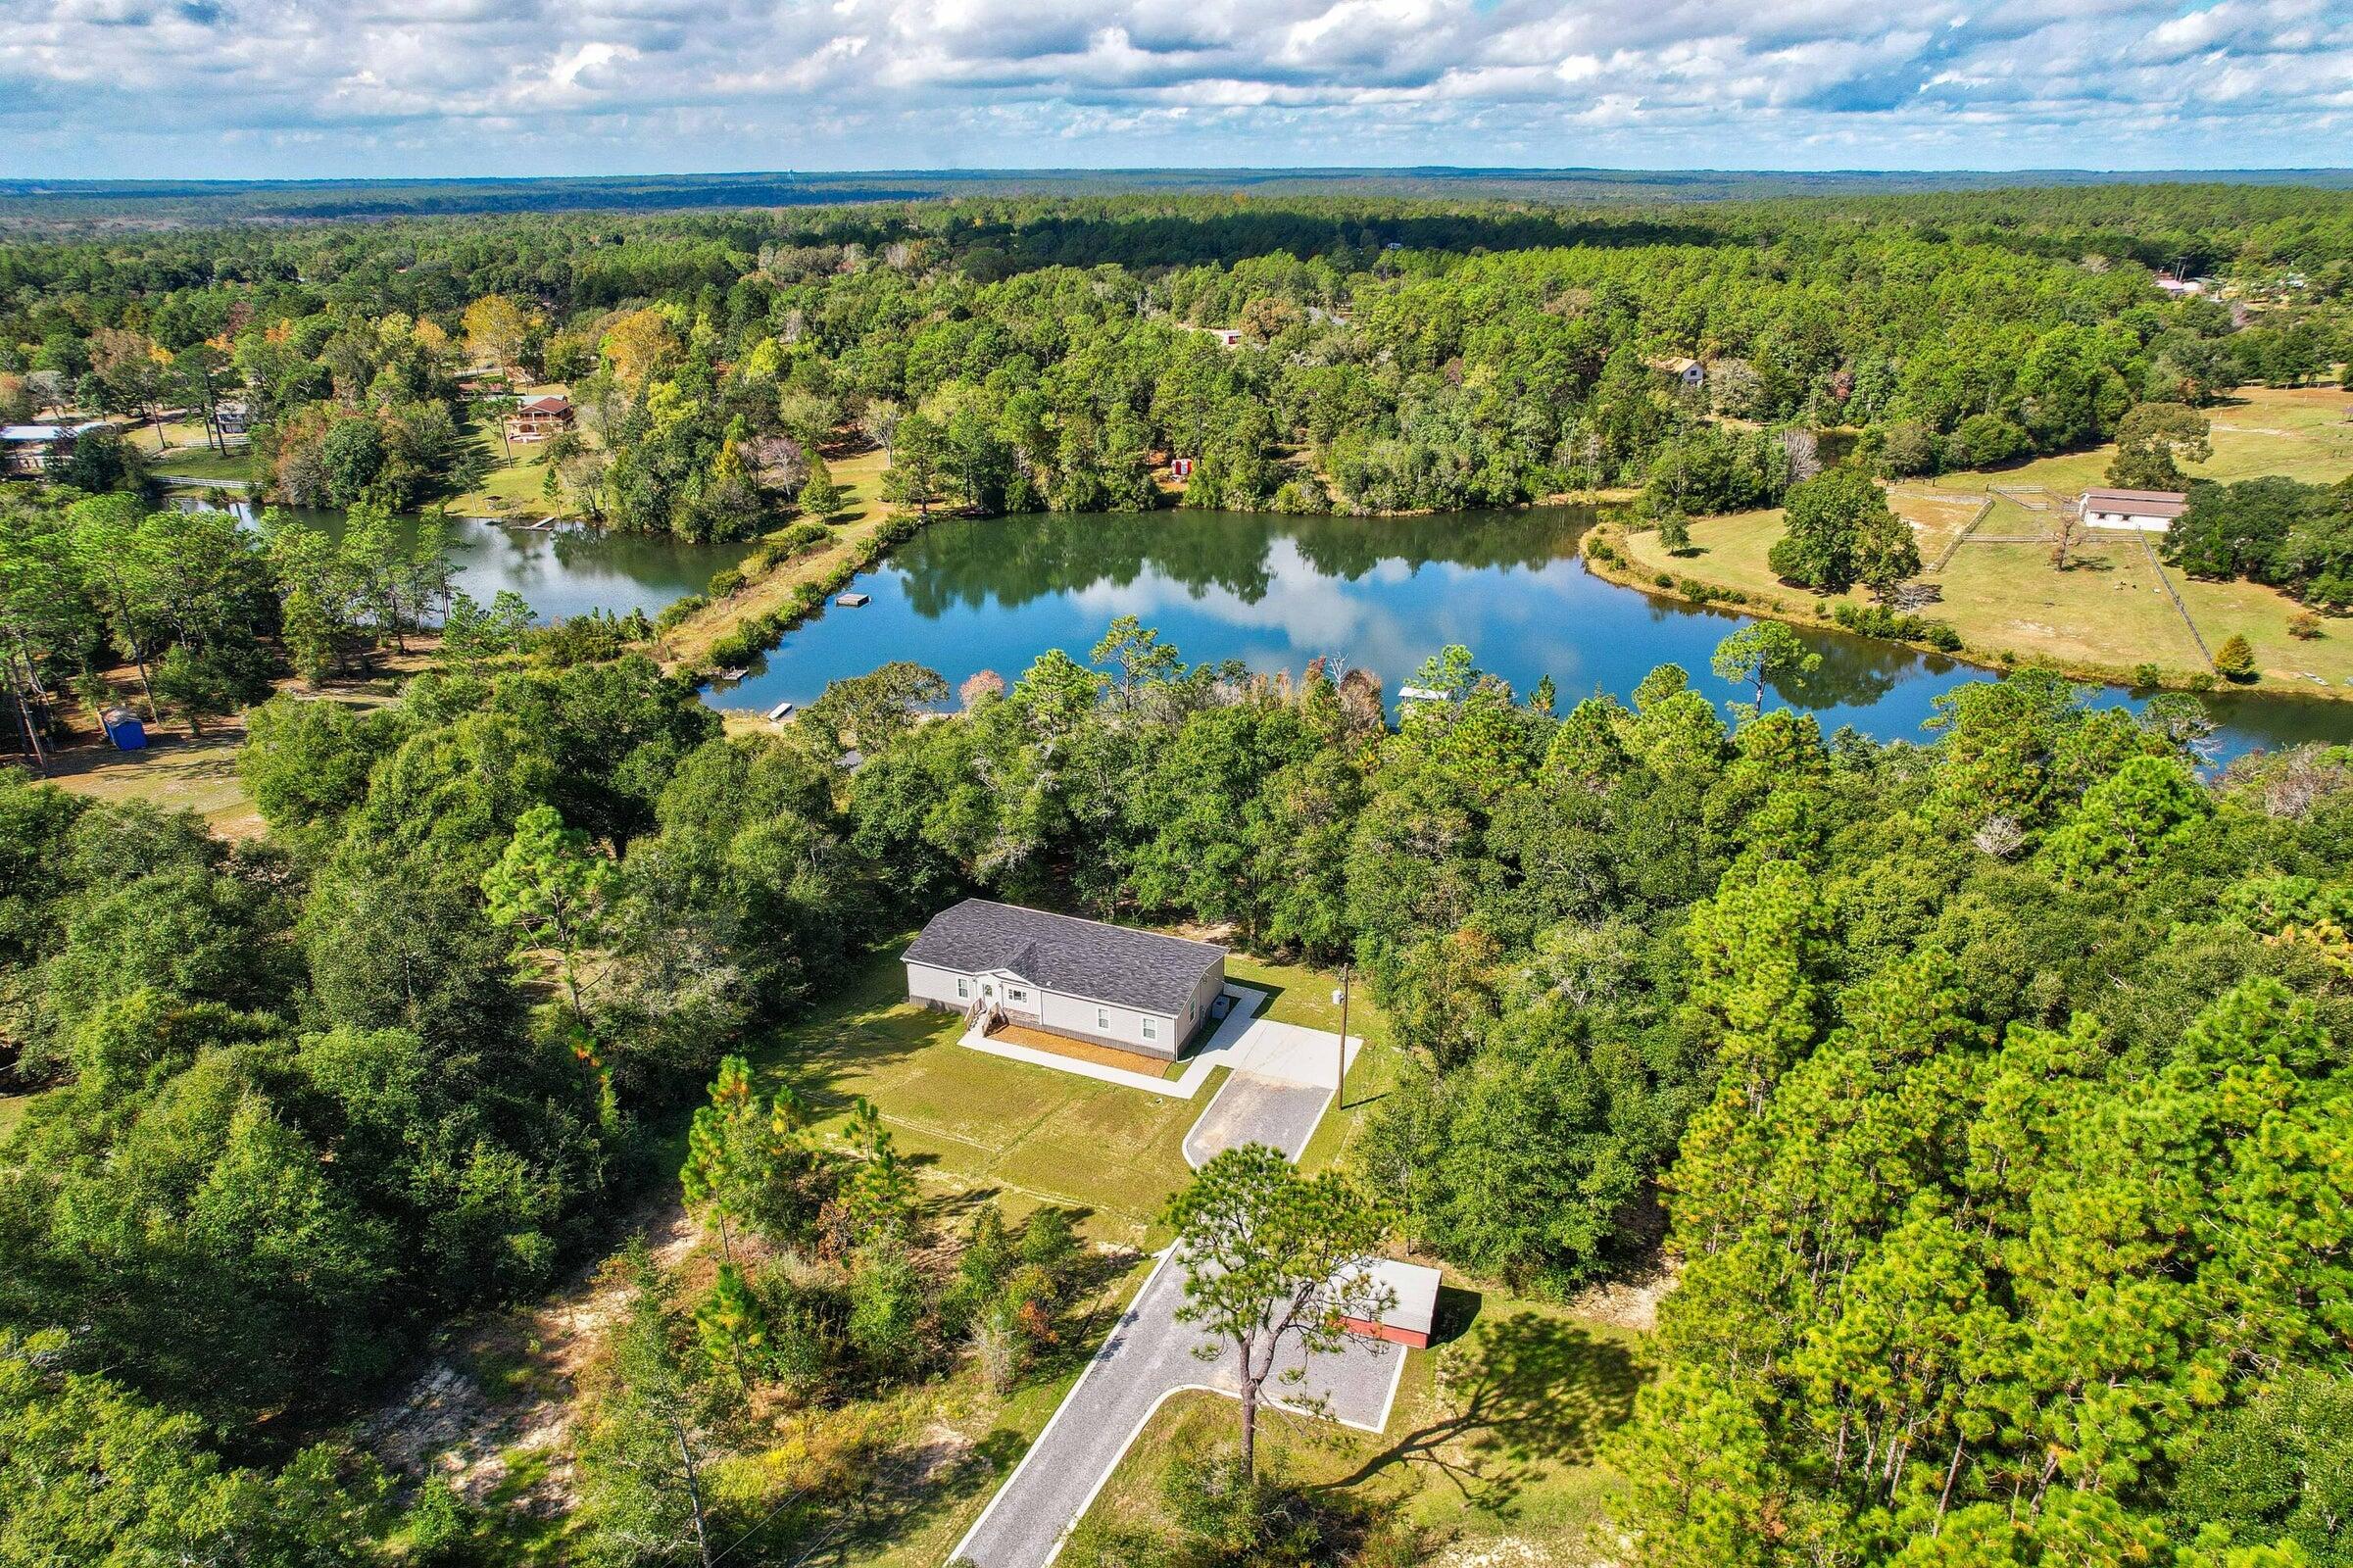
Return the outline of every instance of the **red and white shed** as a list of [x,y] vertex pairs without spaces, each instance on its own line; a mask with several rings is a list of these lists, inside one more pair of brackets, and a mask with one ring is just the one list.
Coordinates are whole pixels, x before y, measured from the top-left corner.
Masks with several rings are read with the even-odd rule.
[[[1428,1348],[1432,1339],[1441,1275],[1438,1269],[1376,1256],[1346,1265],[1335,1282],[1335,1293],[1345,1301],[1387,1297],[1378,1320],[1348,1316],[1344,1308],[1341,1325],[1350,1334],[1418,1348]],[[1369,1287],[1358,1282],[1369,1276]]]

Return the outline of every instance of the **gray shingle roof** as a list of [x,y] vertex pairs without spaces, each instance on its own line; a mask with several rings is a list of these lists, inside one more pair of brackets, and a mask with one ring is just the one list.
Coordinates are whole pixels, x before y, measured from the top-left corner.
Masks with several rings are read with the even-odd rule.
[[1003,968],[1054,992],[1180,1017],[1203,975],[1224,958],[1225,950],[1214,945],[973,898],[943,911],[931,920],[905,955],[906,960],[968,974]]

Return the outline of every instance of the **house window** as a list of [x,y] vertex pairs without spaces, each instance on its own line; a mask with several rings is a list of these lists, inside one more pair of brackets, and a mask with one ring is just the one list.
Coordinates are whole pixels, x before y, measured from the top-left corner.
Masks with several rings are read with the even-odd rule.
[[1142,1031],[1144,1040],[1156,1040],[1156,1020],[1148,1017],[1143,1020]]
[[1029,994],[1023,989],[1007,985],[1005,996],[1008,1002],[1026,1002]]
[[956,995],[959,1000],[968,1000],[970,995],[970,983],[968,979],[958,978],[956,982]]
[[1109,1026],[1108,1020],[1107,1009],[1099,1006],[1097,1010],[1097,1026],[1099,1030],[1107,1030]]

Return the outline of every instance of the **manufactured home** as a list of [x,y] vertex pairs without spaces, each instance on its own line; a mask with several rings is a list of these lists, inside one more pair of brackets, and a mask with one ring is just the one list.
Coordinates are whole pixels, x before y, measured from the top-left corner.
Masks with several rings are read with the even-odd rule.
[[905,955],[909,1000],[937,1008],[955,1009],[983,1029],[1006,1024],[1164,1059],[1174,1059],[1212,1016],[1212,1007],[1223,989],[1226,950],[1216,945],[974,898],[933,917]]

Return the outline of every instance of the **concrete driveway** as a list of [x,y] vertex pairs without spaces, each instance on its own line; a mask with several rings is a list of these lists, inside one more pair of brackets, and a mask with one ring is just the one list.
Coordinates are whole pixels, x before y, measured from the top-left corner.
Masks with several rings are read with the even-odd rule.
[[[1157,1407],[1177,1391],[1200,1388],[1234,1396],[1233,1351],[1222,1344],[1211,1360],[1194,1353],[1207,1343],[1198,1329],[1175,1319],[1183,1300],[1184,1269],[1173,1251],[1164,1254],[1038,1439],[956,1549],[954,1557],[986,1568],[1045,1568]],[[1255,1141],[1299,1158],[1332,1096],[1339,1036],[1259,1019],[1237,1047],[1234,1072],[1186,1137],[1185,1154],[1198,1167],[1225,1149]],[[1375,1432],[1384,1429],[1405,1356],[1397,1347],[1350,1339],[1337,1353],[1311,1356],[1287,1344],[1282,1368],[1264,1389],[1272,1403]]]

